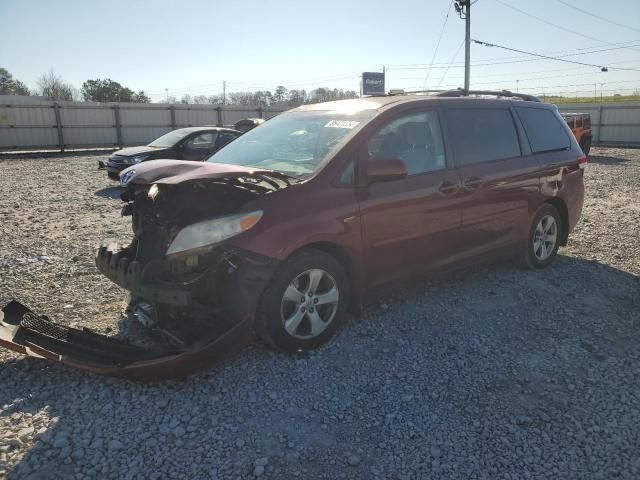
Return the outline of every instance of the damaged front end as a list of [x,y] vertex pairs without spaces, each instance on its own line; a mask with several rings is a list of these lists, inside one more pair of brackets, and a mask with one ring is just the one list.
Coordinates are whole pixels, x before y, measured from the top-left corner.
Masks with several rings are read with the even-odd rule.
[[[3,314],[0,318],[0,345],[19,352],[49,359],[101,374],[148,380],[182,376],[229,353],[252,337],[254,313],[260,296],[279,263],[274,259],[218,241],[207,243],[207,235],[217,239],[209,223],[221,218],[234,218],[250,202],[263,195],[274,193],[291,185],[288,177],[270,172],[245,170],[231,171],[225,166],[173,161],[158,161],[158,168],[145,166],[143,171],[129,176],[126,190],[123,194],[122,216],[131,216],[134,235],[132,242],[126,247],[104,246],[97,251],[96,263],[97,269],[116,284],[131,292],[127,315],[153,334],[149,338],[162,340],[143,343],[100,335],[86,328],[81,330],[58,325],[14,301],[1,305]],[[207,227],[193,230],[192,226],[203,224]],[[248,226],[240,221],[238,229]]]

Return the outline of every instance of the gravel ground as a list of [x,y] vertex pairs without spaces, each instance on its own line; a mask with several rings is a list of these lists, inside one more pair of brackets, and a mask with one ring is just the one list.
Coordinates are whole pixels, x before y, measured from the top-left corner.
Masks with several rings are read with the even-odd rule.
[[[510,479],[521,478],[640,479],[640,149],[594,149],[586,175],[587,197],[581,223],[553,265],[544,271],[522,271],[506,264],[398,285],[372,297],[363,315],[353,319],[336,340],[311,355],[292,357],[276,354],[259,345],[250,346],[234,357],[182,381],[148,385],[98,377],[0,350],[0,477],[38,479],[67,478],[199,478],[465,478]],[[119,217],[118,190],[95,168],[96,156],[58,156],[49,158],[0,160],[0,295],[10,295],[59,322],[70,324],[81,322],[103,332],[116,332],[125,293],[95,272],[92,249],[106,238],[125,243],[130,238],[129,225]]]

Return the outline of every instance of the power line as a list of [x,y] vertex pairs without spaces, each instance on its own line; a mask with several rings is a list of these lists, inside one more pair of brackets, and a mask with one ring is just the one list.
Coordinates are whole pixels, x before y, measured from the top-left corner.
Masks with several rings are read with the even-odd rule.
[[[586,54],[637,47],[640,46],[640,40],[634,40],[632,41],[621,42],[611,44],[611,47],[603,48],[600,45],[596,46],[584,47],[576,49],[572,49],[556,50],[548,52],[542,52],[545,54],[568,54],[566,55],[558,55],[561,56],[586,55]],[[524,59],[524,61],[531,61],[530,55],[515,55],[508,57],[496,57],[483,59],[481,62],[486,62],[499,61],[502,63],[515,63],[513,62],[501,62],[503,60],[507,61],[514,60]],[[411,64],[386,64],[387,68],[398,69],[402,69],[405,67],[426,67],[431,64],[419,63],[413,63]],[[438,62],[432,64],[438,66],[446,66],[448,62]]]
[[[559,55],[557,57],[553,57],[540,54],[532,54],[540,58],[527,58],[519,57],[522,60],[513,60],[499,61],[484,63],[475,63],[471,65],[475,67],[480,67],[500,65],[519,63],[525,63],[542,60],[562,58],[580,55],[584,55],[606,51],[617,50],[623,48],[635,47],[640,45],[633,45],[628,47],[614,47],[597,50],[592,50],[588,52],[575,53],[571,54]],[[401,67],[397,67],[389,66],[388,70],[423,70],[427,68],[423,66]],[[439,69],[448,68],[443,66],[438,65],[430,68]],[[465,66],[457,64],[452,66],[452,68],[462,68]],[[582,63],[580,62],[570,62],[573,63]],[[533,55],[527,54],[529,57]]]
[[454,0],[451,0],[447,12],[445,16],[439,36],[437,42],[431,61],[431,63],[424,81],[423,88],[425,87],[428,81],[430,74],[431,70],[431,66],[433,66],[443,35],[447,22],[450,13],[454,3]]
[[532,14],[511,5],[501,0],[494,0],[498,3],[504,6],[520,13],[526,16],[533,18],[542,23],[552,26],[565,32],[572,33],[576,35],[606,44],[610,44],[611,43],[582,33],[554,23]]
[[449,70],[449,68],[457,56],[460,51],[462,47],[465,43],[465,39],[463,39],[452,58],[450,63],[440,80],[435,89],[438,89],[446,76]]
[[575,6],[566,1],[562,0],[556,0],[560,3],[566,6],[582,13],[611,24],[624,28],[637,32],[640,32],[640,29],[636,28],[614,21],[595,14]]
[[524,51],[486,42],[473,39],[472,41],[477,44],[489,47],[494,47],[503,49],[519,53],[522,53],[546,59],[559,61],[563,62],[576,64],[586,66],[590,66],[599,68],[603,71],[607,71],[607,67],[600,65],[591,64],[572,60],[567,60],[562,58],[533,53]]

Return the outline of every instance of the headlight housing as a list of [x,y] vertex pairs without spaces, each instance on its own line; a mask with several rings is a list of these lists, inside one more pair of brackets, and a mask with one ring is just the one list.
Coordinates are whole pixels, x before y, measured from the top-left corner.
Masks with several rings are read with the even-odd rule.
[[167,251],[167,255],[183,252],[215,244],[250,229],[262,218],[263,211],[254,211],[206,220],[184,227],[178,234],[170,245]]
[[131,161],[134,164],[138,164],[143,161],[147,159],[149,155],[136,155],[138,156],[134,156]]

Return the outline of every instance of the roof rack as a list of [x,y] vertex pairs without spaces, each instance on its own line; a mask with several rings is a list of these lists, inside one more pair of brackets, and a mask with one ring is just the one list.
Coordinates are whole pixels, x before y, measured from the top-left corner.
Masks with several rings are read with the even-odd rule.
[[389,96],[399,95],[420,94],[429,94],[445,92],[448,90],[413,90],[395,89],[391,89],[388,93]]
[[539,98],[532,95],[516,93],[506,90],[497,91],[485,90],[466,90],[459,88],[460,89],[443,91],[435,94],[435,96],[442,97],[462,97],[472,95],[485,95],[489,96],[519,98],[525,101],[538,102],[542,102]]

